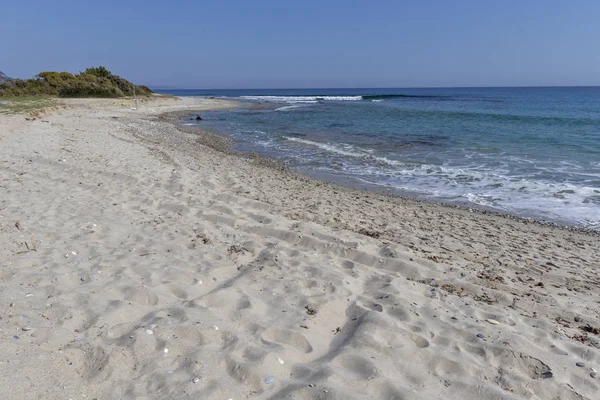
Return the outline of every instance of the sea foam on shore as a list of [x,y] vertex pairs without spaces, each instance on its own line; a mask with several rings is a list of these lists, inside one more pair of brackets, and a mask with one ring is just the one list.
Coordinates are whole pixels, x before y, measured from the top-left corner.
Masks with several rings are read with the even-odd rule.
[[[234,112],[208,113],[200,124],[233,138],[237,149],[280,159],[293,169],[341,183],[363,182],[368,186],[380,186],[421,199],[476,207],[480,206],[519,216],[600,230],[600,100],[600,88],[480,88],[476,89],[345,89],[213,91],[214,95],[247,102]],[[191,94],[203,95],[202,91]]]

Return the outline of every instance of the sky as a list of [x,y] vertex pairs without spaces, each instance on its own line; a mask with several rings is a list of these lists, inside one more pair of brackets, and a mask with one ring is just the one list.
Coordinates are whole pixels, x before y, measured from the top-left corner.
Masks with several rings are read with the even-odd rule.
[[29,78],[42,71],[57,70],[76,73],[90,66],[104,65],[113,72],[137,83],[156,88],[289,88],[524,86],[600,85],[600,1],[596,0],[432,0],[396,1],[310,0],[297,1],[275,0],[213,0],[209,1],[171,0],[82,1],[0,0],[0,70],[13,77]]

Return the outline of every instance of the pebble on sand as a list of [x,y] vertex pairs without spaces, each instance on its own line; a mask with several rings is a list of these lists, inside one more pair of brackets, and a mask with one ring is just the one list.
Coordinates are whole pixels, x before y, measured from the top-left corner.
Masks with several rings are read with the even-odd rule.
[[275,379],[275,377],[274,376],[270,376],[265,379],[265,383],[268,384],[272,383]]
[[579,367],[585,367],[585,363],[583,362],[576,362],[576,366]]
[[148,335],[152,335],[153,333],[153,331],[149,329],[147,329],[146,332]]
[[485,335],[480,333],[476,335],[478,338],[483,339],[485,338]]
[[494,319],[486,319],[486,323],[487,322],[493,325],[499,325],[500,323],[500,322]]

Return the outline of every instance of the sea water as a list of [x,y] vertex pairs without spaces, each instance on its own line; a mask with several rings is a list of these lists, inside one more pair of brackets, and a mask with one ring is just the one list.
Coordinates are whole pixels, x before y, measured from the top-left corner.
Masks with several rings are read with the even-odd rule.
[[213,96],[242,101],[242,107],[236,110],[202,113],[203,120],[196,122],[201,126],[211,128],[234,139],[238,150],[258,153],[280,159],[291,168],[310,175],[343,183],[363,182],[367,187],[380,187],[427,200],[483,207],[520,216],[600,229],[600,87],[546,87],[538,88],[360,89],[264,90],[212,90],[168,91],[176,95]]

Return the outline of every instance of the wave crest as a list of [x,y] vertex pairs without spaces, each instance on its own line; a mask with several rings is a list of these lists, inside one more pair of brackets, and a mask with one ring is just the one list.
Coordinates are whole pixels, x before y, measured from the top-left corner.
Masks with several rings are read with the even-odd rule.
[[293,103],[315,103],[319,101],[356,101],[363,100],[363,96],[321,96],[317,95],[307,96],[240,96],[240,98],[245,100],[266,101],[276,102]]

